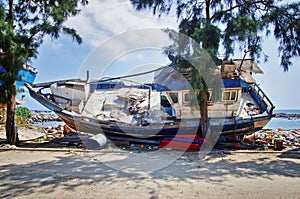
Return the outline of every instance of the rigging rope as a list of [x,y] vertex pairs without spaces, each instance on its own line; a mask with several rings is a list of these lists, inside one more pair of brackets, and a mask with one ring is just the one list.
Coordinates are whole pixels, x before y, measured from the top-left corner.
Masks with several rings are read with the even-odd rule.
[[139,73],[128,75],[115,77],[111,78],[103,79],[103,78],[97,81],[89,82],[89,84],[103,82],[115,80],[120,79],[132,77],[139,76],[155,72],[161,70],[165,68],[170,67],[168,64],[167,66],[163,66],[153,70]]

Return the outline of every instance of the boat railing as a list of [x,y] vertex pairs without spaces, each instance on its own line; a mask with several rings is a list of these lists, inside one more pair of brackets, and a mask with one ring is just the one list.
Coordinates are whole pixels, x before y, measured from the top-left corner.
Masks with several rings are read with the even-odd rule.
[[262,112],[266,111],[268,115],[272,115],[275,107],[271,101],[259,86],[255,83],[256,84],[252,84],[250,92],[252,96],[256,102],[259,106]]
[[69,80],[65,80],[51,81],[42,83],[38,83],[32,84],[32,87],[35,88],[43,87],[44,88],[49,88],[52,84],[57,83],[58,85],[62,85],[67,84],[67,83],[72,81],[75,82],[79,82],[83,80],[80,79],[67,79]]

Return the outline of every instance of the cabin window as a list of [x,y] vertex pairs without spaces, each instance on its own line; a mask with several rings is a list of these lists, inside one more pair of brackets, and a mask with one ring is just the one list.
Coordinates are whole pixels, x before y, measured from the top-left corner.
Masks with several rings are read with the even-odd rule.
[[161,106],[164,107],[171,107],[171,105],[168,100],[166,96],[162,95],[161,98]]
[[190,103],[191,102],[191,98],[190,93],[183,93],[183,102],[186,103]]
[[237,91],[224,91],[223,93],[222,100],[225,101],[236,101],[237,99]]
[[235,91],[233,92],[231,92],[230,100],[235,101],[236,101],[236,96],[237,92]]
[[178,103],[178,93],[170,93],[170,96],[173,102],[174,103]]

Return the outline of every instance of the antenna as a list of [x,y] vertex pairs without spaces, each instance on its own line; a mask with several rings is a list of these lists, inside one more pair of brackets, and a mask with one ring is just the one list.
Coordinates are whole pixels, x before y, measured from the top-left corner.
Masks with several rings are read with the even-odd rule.
[[[249,50],[244,50],[244,55],[240,65],[238,69],[240,72],[241,70],[241,66],[242,68],[243,63],[248,52],[251,52],[253,49]],[[257,37],[254,47],[256,47],[259,40],[259,37]]]

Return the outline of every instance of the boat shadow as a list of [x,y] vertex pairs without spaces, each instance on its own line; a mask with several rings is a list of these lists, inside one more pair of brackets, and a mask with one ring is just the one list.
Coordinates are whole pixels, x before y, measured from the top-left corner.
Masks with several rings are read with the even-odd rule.
[[[191,179],[204,180],[207,182],[221,184],[226,181],[228,177],[241,178],[241,177],[249,179],[265,178],[266,179],[272,180],[272,175],[282,176],[296,178],[300,177],[300,171],[296,168],[300,166],[300,162],[291,161],[277,158],[276,155],[271,155],[266,157],[262,157],[258,152],[257,157],[251,158],[247,157],[247,153],[243,154],[235,153],[229,154],[225,154],[221,151],[214,154],[209,155],[202,159],[197,159],[195,154],[191,154],[182,157],[180,161],[176,161],[173,165],[170,165],[171,169],[164,169],[157,172],[154,176],[172,176],[178,179],[182,180]],[[181,172],[171,173],[173,167],[180,168]]]
[[82,148],[82,146],[80,142],[69,143],[65,143],[61,141],[41,141],[41,142],[34,140],[21,140],[23,141],[19,141],[17,146],[21,149],[53,149],[51,148],[60,149],[64,150],[67,146],[68,149],[78,149]]
[[[1,150],[1,168],[0,179],[2,183],[0,185],[0,198],[13,198],[22,195],[22,197],[29,197],[33,194],[46,195],[59,190],[72,191],[83,186],[88,187],[95,187],[95,191],[101,184],[101,192],[111,191],[113,187],[121,186],[127,189],[140,190],[155,197],[159,191],[158,187],[163,187],[168,190],[172,191],[175,187],[167,184],[180,184],[184,183],[192,186],[197,183],[204,183],[219,185],[225,182],[230,178],[244,178],[256,180],[263,178],[272,181],[275,175],[285,177],[296,178],[300,178],[299,161],[294,161],[275,155],[261,156],[259,155],[249,158],[247,154],[226,154],[219,152],[212,153],[200,159],[198,153],[185,153],[180,155],[177,159],[162,167],[150,172],[145,171],[141,173],[139,166],[139,162],[132,162],[132,165],[126,165],[126,160],[143,161],[140,157],[143,154],[135,153],[100,152],[101,158],[86,152],[61,152],[29,151]],[[154,159],[159,161],[161,154],[165,154],[164,159],[176,151],[162,151],[157,154],[148,153],[147,158]],[[15,160],[8,161],[5,157],[15,157]],[[112,166],[122,163],[120,167]],[[21,157],[26,159],[26,161],[22,161]],[[147,185],[147,189],[143,188]],[[138,159],[131,159],[135,157]]]
[[283,152],[279,155],[277,156],[280,158],[286,158],[291,159],[289,158],[296,159],[300,159],[300,148],[297,148]]

